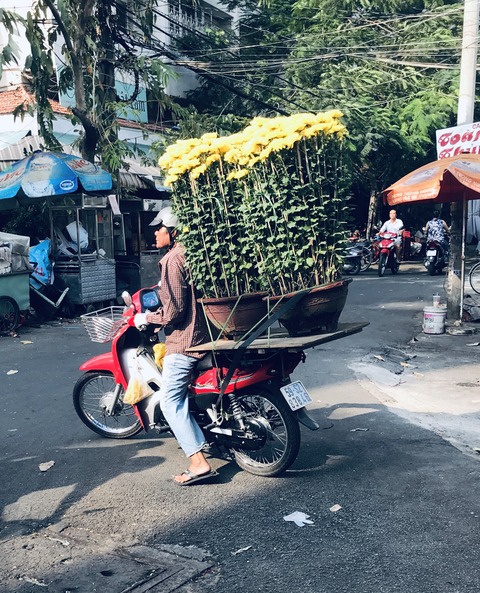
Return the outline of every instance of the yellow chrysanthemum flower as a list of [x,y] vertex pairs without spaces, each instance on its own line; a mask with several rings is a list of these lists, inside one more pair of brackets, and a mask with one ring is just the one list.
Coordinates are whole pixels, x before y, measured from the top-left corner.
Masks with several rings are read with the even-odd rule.
[[241,169],[239,170],[230,172],[227,176],[227,181],[235,179],[237,180],[240,179],[245,176],[248,175],[248,169]]
[[191,179],[196,179],[207,170],[207,166],[203,164],[195,168],[190,171],[190,175]]
[[168,179],[176,180],[187,172],[191,173],[191,179],[195,179],[207,170],[212,164],[223,160],[227,163],[240,166],[240,169],[228,173],[228,179],[239,179],[249,172],[244,166],[250,167],[266,159],[274,152],[291,148],[300,140],[321,134],[325,136],[336,135],[340,138],[347,133],[345,126],[339,121],[343,114],[338,109],[315,114],[301,113],[273,118],[255,117],[244,130],[226,137],[220,137],[215,133],[206,133],[200,138],[192,138],[180,140],[169,146],[159,160],[159,166],[166,171]]

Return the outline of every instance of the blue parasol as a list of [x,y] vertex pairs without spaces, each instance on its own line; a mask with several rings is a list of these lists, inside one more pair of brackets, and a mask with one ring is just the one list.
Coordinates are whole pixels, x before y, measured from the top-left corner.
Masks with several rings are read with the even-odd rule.
[[32,203],[35,199],[74,193],[80,191],[91,193],[112,190],[112,178],[110,174],[96,165],[78,156],[53,152],[35,151],[35,152],[10,166],[6,171],[0,172],[0,209],[17,208],[19,204]]

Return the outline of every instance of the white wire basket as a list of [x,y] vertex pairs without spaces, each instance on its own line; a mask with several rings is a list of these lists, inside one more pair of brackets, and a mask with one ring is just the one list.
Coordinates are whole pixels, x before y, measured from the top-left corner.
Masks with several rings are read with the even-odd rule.
[[121,317],[124,311],[124,307],[120,306],[111,306],[79,316],[80,317],[86,331],[92,342],[105,343],[111,341],[125,322],[125,318]]

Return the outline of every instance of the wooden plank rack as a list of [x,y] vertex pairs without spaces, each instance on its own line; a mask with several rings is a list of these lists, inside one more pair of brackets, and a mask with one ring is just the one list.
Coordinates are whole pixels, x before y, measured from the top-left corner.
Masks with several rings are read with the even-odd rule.
[[271,349],[275,350],[286,349],[291,351],[298,350],[303,350],[361,332],[363,328],[369,325],[369,322],[359,322],[355,323],[340,323],[336,331],[295,337],[291,337],[284,328],[270,328],[267,334],[262,335],[251,341],[247,338],[246,340],[237,340],[219,339],[187,349],[191,352],[201,352],[235,350],[262,350]]

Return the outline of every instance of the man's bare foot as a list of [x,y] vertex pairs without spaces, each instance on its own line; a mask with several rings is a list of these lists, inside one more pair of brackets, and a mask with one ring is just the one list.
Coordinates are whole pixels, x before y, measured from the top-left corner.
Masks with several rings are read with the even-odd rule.
[[185,485],[189,485],[203,480],[206,480],[219,474],[214,470],[211,469],[206,472],[199,474],[194,473],[188,470],[179,475],[174,477],[174,481],[181,486]]
[[201,451],[194,454],[190,457],[190,465],[188,469],[181,474],[174,477],[175,482],[180,484],[190,482],[196,478],[205,477],[211,472],[211,468],[209,464],[206,460],[204,455]]

